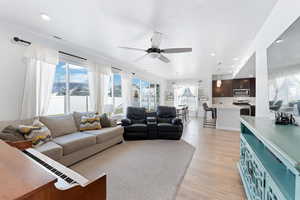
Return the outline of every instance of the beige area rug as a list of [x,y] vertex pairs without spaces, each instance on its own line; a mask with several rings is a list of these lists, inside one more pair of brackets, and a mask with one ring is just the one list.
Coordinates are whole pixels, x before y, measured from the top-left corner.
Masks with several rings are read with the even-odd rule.
[[195,148],[189,144],[182,140],[177,141],[169,140],[148,140],[144,141],[131,141],[120,144],[106,150],[74,165],[71,168],[88,178],[94,177],[96,175],[105,172],[107,175],[107,184],[108,200],[171,200],[175,199],[177,191],[193,156]]

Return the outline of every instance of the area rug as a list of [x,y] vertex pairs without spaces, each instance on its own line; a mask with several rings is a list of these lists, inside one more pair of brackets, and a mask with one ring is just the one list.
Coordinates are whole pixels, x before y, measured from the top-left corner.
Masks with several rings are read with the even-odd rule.
[[193,156],[195,148],[189,144],[182,140],[175,141],[171,140],[147,140],[145,141],[135,141],[125,142],[108,149],[74,165],[71,168],[86,177],[91,178],[104,172],[107,174],[107,200],[171,200],[175,199],[177,191]]

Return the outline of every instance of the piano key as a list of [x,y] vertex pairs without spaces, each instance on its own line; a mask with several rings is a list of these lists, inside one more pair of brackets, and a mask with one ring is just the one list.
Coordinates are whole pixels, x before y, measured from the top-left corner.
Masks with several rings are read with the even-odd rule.
[[29,149],[24,150],[24,153],[47,169],[50,172],[54,175],[61,179],[70,184],[77,184],[77,183],[84,187],[86,185],[90,182],[79,174],[68,168],[55,161],[31,148]]

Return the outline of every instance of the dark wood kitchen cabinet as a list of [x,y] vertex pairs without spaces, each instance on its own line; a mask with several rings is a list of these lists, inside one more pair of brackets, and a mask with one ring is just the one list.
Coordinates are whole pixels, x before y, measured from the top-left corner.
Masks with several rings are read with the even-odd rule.
[[250,89],[250,97],[255,97],[256,93],[256,79],[254,78],[249,78],[245,79],[240,79],[226,80],[222,80],[222,85],[218,89],[217,85],[217,81],[215,80],[212,81],[212,89],[213,97],[233,97],[233,89]]
[[222,84],[221,87],[217,87],[217,82],[215,79],[212,84],[213,84],[213,97],[232,97],[233,95],[233,93],[232,80],[222,80]]
[[233,79],[233,89],[250,89],[250,79]]

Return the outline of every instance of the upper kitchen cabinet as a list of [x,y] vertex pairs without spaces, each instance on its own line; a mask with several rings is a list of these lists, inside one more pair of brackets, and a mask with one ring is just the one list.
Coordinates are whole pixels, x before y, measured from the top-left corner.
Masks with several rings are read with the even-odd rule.
[[233,82],[233,89],[250,89],[250,79],[234,79]]
[[215,79],[213,82],[213,97],[232,97],[233,95],[233,89],[232,80],[222,80],[222,82],[221,87],[217,87],[217,82]]
[[217,87],[217,81],[215,80],[213,80],[212,85],[213,88],[212,89],[213,97],[233,97],[233,90],[236,89],[246,89],[250,90],[250,97],[255,97],[256,91],[256,79],[254,78],[248,78],[244,79],[240,79],[226,80],[222,80],[222,84],[221,87]]

